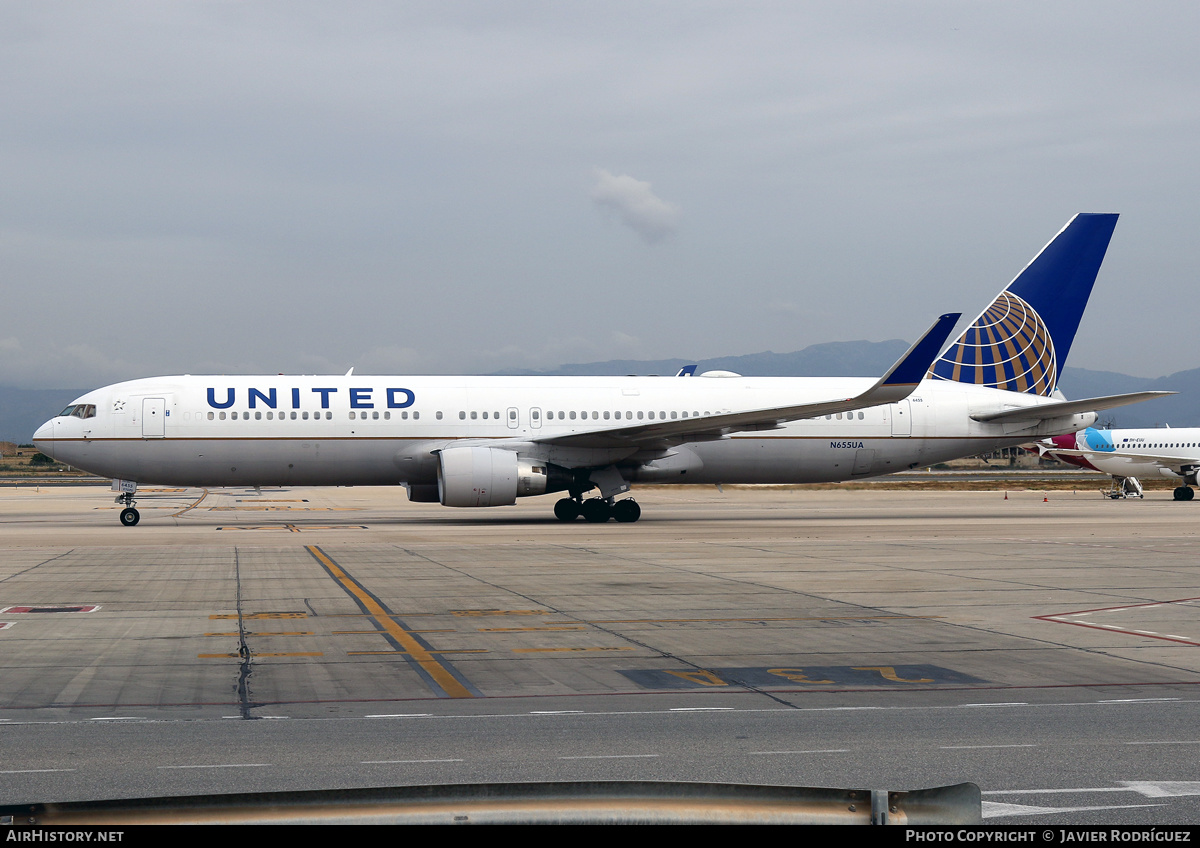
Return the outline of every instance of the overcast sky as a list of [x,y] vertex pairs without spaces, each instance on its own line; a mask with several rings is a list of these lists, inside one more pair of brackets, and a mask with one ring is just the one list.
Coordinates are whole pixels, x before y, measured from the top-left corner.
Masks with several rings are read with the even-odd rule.
[[799,349],[819,341],[913,339],[944,311],[975,315],[1077,211],[1123,214],[1067,365],[1153,376],[1200,365],[1200,119],[1200,3],[1187,2],[602,2],[0,2],[0,267],[5,295],[0,321],[0,385],[82,388],[132,377],[179,373],[475,373],[615,358],[702,357]]

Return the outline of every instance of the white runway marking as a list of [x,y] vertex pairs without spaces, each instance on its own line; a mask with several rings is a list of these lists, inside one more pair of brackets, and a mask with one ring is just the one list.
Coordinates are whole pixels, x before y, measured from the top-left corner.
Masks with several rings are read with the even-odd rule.
[[1156,741],[1128,742],[1122,743],[1128,745],[1185,745],[1200,744],[1200,740],[1169,740],[1165,741]]
[[814,750],[770,751],[749,752],[750,755],[780,755],[803,754],[849,753],[851,749],[812,749]]
[[1200,795],[1200,781],[1120,781],[1128,789],[1152,798],[1173,797],[1183,797]]
[[529,715],[567,715],[584,714],[584,711],[580,710],[552,710],[550,711],[530,711]]
[[242,764],[178,765],[158,766],[157,768],[163,770],[202,769],[235,768],[269,767],[273,764],[255,763]]
[[89,721],[144,721],[149,720],[144,717],[124,716],[106,716],[104,717],[92,717]]
[[1007,804],[986,801],[982,803],[982,818],[986,819],[1004,816],[1031,815],[1043,815],[1089,811],[1097,811],[1123,809],[1131,809],[1162,806],[1154,804],[1102,806],[1085,806],[1056,808],[1038,807],[1015,804]]
[[731,711],[736,708],[730,707],[678,707],[669,709],[672,712],[693,712],[716,711]]
[[0,771],[0,774],[27,774],[44,773],[67,772],[73,772],[77,769],[69,768],[71,769],[35,769],[13,770],[8,770]]

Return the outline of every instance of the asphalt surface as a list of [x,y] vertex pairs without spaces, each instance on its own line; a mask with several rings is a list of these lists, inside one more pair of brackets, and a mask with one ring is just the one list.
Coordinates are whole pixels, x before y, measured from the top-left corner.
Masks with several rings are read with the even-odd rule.
[[0,800],[23,803],[227,792],[544,780],[672,780],[909,790],[972,781],[983,790],[985,822],[1042,824],[1199,823],[1200,569],[1195,555],[1197,506],[1155,493],[1143,501],[1109,501],[1096,492],[855,492],[774,488],[652,488],[636,491],[644,516],[637,524],[561,524],[550,516],[551,497],[480,512],[409,503],[400,489],[167,490],[140,492],[141,525],[122,528],[112,493],[98,487],[0,488]]

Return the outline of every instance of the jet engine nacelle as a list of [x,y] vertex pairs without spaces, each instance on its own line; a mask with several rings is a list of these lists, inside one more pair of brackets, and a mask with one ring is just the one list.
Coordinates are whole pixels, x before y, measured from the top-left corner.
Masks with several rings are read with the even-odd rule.
[[438,492],[441,505],[455,507],[482,507],[512,505],[518,497],[537,495],[567,489],[573,477],[569,470],[542,461],[524,458],[512,451],[486,447],[463,447],[442,450],[439,455],[438,476]]
[[1182,480],[1183,485],[1191,486],[1194,485],[1200,485],[1200,468],[1192,467],[1185,467],[1178,471],[1168,468],[1159,468],[1158,471],[1161,476],[1177,481]]

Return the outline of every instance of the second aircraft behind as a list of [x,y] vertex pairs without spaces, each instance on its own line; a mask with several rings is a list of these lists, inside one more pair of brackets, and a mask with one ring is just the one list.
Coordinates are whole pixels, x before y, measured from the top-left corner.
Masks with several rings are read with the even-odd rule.
[[1142,479],[1148,477],[1165,477],[1179,483],[1173,493],[1175,500],[1193,500],[1200,470],[1200,428],[1168,428],[1114,430],[1089,428],[1079,432],[1054,437],[1036,444],[1038,454],[1051,456],[1069,464],[1110,475],[1113,479],[1113,486],[1109,493],[1112,498],[1143,497]]

